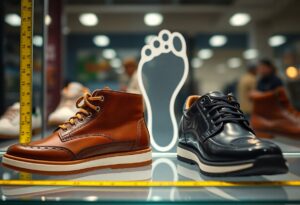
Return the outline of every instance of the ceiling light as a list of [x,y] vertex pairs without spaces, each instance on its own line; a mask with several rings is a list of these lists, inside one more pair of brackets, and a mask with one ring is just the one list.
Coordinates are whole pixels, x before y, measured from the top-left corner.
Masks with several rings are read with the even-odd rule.
[[116,51],[113,49],[104,49],[102,53],[104,58],[108,59],[112,59],[116,57]]
[[251,18],[251,16],[249,14],[245,13],[237,13],[235,14],[231,17],[229,21],[230,25],[235,26],[243,26],[250,22]]
[[268,41],[269,45],[272,47],[276,47],[281,45],[285,43],[286,41],[286,37],[282,35],[275,35],[271,37],[270,37]]
[[298,75],[298,69],[296,67],[292,66],[291,66],[286,69],[286,73],[287,77],[292,78],[296,78]]
[[213,51],[210,49],[201,49],[198,53],[199,58],[202,59],[208,59],[212,57],[213,55]]
[[148,26],[156,26],[160,25],[163,21],[163,17],[162,14],[156,13],[147,13],[146,15],[145,13],[144,19],[144,23]]
[[243,52],[243,57],[248,60],[252,59],[256,59],[258,57],[258,53],[257,49],[248,49]]
[[115,58],[110,61],[110,65],[114,68],[117,68],[118,69],[122,67],[122,62],[119,58]]
[[32,43],[33,41],[33,45],[35,45],[37,47],[41,47],[43,44],[43,37],[38,35],[34,36],[33,35]]
[[196,69],[199,68],[203,65],[203,61],[201,59],[197,58],[193,58],[191,62],[192,67]]
[[226,44],[227,40],[227,37],[223,35],[216,35],[212,36],[209,40],[210,45],[214,47],[220,47]]
[[230,58],[227,63],[228,63],[228,67],[231,68],[237,68],[241,66],[242,62],[240,58],[233,57],[235,58]]
[[93,26],[97,25],[98,21],[98,17],[93,13],[83,13],[85,14],[81,14],[79,17],[79,20],[82,25],[87,26]]
[[216,72],[219,74],[224,74],[226,71],[226,66],[224,64],[220,64],[216,66]]
[[9,14],[5,15],[5,22],[10,25],[16,27],[16,26],[20,26],[21,24],[21,19],[19,15],[14,13]]
[[151,40],[155,37],[157,36],[153,35],[147,35],[144,40],[145,44],[149,44]]
[[98,35],[94,37],[93,40],[93,41],[96,46],[103,47],[108,46],[110,44],[110,40],[108,36],[102,35]]
[[45,24],[48,26],[51,24],[52,20],[50,15],[46,15],[45,18]]

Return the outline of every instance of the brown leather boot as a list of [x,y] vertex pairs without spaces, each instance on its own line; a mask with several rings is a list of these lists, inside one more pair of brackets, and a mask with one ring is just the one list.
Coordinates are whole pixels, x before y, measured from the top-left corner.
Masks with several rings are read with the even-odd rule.
[[299,122],[300,124],[300,111],[297,110],[290,102],[290,100],[289,100],[285,90],[284,87],[281,87],[276,90],[276,91],[279,98],[279,100],[282,105],[285,109],[289,111],[290,114],[296,118]]
[[142,95],[119,92],[105,89],[95,91],[91,94],[87,93],[79,99],[76,104],[78,108],[82,108],[68,121],[63,124],[52,134],[44,139],[32,142],[27,145],[22,145],[18,144],[10,146],[3,158],[2,163],[6,166],[15,169],[31,172],[37,172],[47,174],[63,174],[74,173],[99,168],[116,168],[140,166],[151,164],[152,159],[149,138],[149,134],[144,120]]
[[252,97],[254,107],[253,112],[251,118],[251,125],[255,131],[257,136],[267,138],[271,138],[275,135],[279,135],[286,136],[294,138],[300,138],[300,119],[297,113],[291,106],[282,88],[272,91],[252,94],[251,99]]

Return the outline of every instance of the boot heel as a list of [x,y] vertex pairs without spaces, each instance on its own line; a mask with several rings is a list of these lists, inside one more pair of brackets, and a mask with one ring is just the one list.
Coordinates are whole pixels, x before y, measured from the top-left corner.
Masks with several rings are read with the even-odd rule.
[[264,132],[257,131],[255,132],[257,137],[271,139],[273,138],[273,134],[272,136],[271,134]]

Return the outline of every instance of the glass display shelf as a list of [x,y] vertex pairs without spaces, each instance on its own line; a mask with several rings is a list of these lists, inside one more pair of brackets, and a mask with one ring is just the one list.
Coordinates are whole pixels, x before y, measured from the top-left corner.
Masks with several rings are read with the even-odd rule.
[[[283,203],[293,203],[300,202],[300,186],[264,186],[258,185],[226,187],[159,187],[91,187],[67,186],[17,186],[1,186],[1,199],[0,203],[11,204],[19,203],[21,201],[26,202],[47,203],[69,203],[74,204],[78,202],[79,204],[95,202],[104,202],[117,204],[125,201],[129,204],[146,202],[151,203],[161,202],[162,203],[175,202],[179,204],[202,202],[215,204],[220,203],[240,202],[241,203],[251,203],[258,202],[266,204]],[[153,153],[153,163],[149,166],[134,168],[112,169],[104,169],[78,174],[49,176],[45,175],[21,173],[1,166],[1,179],[6,180],[46,180],[99,181],[185,181],[195,181],[258,182],[289,181],[300,181],[300,156],[295,154],[289,154],[285,155],[289,165],[289,170],[288,174],[265,176],[235,177],[210,177],[202,175],[199,171],[198,167],[178,161],[176,157],[175,153]]]

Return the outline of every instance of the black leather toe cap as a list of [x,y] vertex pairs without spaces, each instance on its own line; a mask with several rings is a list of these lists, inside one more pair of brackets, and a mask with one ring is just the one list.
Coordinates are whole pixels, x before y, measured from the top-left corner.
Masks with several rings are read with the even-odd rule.
[[219,141],[216,141],[212,138],[208,140],[205,144],[205,148],[207,152],[214,156],[218,158],[227,158],[239,160],[242,159],[246,160],[247,159],[251,159],[256,158],[263,155],[281,155],[282,153],[279,147],[273,143],[265,140],[257,139],[259,138],[244,137],[240,137],[233,140],[226,144],[222,144],[221,145]]

